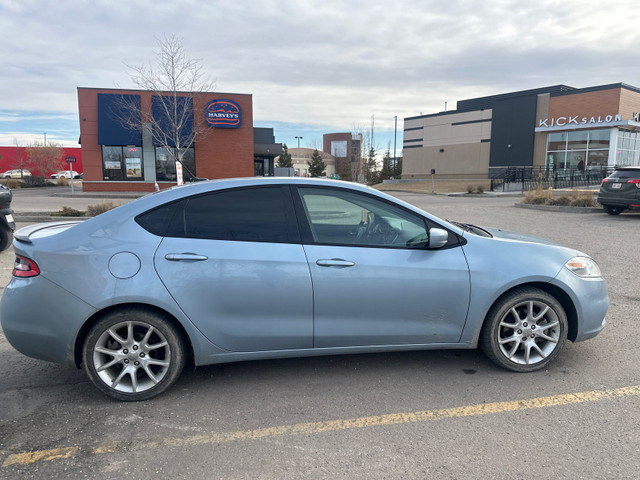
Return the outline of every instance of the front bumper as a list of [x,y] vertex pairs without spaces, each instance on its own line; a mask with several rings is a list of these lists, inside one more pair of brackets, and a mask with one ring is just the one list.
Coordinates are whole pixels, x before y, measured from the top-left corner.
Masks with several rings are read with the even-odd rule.
[[575,308],[577,320],[575,338],[571,338],[575,342],[584,341],[597,335],[606,326],[606,314],[609,304],[609,299],[605,280],[601,277],[595,278],[582,278],[577,276],[564,267],[553,282],[565,291],[569,296]]

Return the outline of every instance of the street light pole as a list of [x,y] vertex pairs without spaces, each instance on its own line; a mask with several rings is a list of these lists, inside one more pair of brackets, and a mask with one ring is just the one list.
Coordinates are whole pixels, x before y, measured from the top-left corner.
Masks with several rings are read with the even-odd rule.
[[395,121],[394,124],[394,173],[395,171],[395,166],[397,163],[396,149],[397,135],[397,116],[398,115],[394,116]]
[[295,136],[295,137],[297,140],[297,147],[300,148],[300,140],[304,137],[300,136]]

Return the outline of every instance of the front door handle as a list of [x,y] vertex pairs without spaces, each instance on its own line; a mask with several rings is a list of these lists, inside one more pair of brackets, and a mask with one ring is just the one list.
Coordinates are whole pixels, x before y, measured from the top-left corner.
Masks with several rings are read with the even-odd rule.
[[321,259],[316,261],[316,265],[324,267],[350,267],[355,266],[355,262],[343,260],[344,259],[337,259]]
[[165,259],[171,261],[203,261],[208,259],[207,256],[191,253],[171,253],[165,255]]

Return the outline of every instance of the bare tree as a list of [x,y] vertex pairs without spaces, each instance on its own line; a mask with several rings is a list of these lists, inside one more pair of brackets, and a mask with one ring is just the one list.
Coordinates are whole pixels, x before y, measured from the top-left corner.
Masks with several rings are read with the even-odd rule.
[[375,119],[374,115],[371,115],[370,129],[364,133],[364,139],[362,143],[362,157],[364,160],[362,166],[362,172],[366,183],[370,185],[376,183],[379,179],[378,164],[376,156],[377,154],[374,133]]
[[25,168],[25,163],[27,159],[27,153],[25,147],[19,145],[18,140],[15,136],[13,140],[15,149],[15,156],[10,160],[9,168],[14,169],[21,169],[21,170]]
[[63,150],[59,145],[51,142],[45,145],[36,141],[26,149],[27,158],[25,164],[31,171],[32,175],[30,181],[37,185],[42,185],[48,172],[64,169]]
[[151,91],[153,95],[153,105],[151,109],[146,109],[132,97],[123,95],[116,115],[124,127],[134,131],[147,132],[152,136],[153,142],[156,146],[164,147],[172,160],[179,162],[190,175],[195,178],[195,174],[184,161],[187,150],[211,130],[205,124],[204,120],[194,116],[194,104],[199,94],[213,91],[215,84],[209,77],[204,74],[201,60],[189,58],[180,38],[171,35],[158,39],[158,50],[154,52],[156,56],[156,64],[127,65],[132,80],[139,89]]

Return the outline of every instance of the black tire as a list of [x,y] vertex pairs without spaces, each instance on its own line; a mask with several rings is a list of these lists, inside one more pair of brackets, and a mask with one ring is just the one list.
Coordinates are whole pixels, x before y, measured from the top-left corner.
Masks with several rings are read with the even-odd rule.
[[95,324],[88,333],[83,346],[83,367],[90,380],[99,390],[115,399],[123,401],[136,401],[147,400],[160,394],[172,385],[178,378],[185,364],[186,346],[184,338],[171,322],[159,315],[145,310],[131,308],[110,313]]
[[609,205],[603,205],[603,207],[607,214],[612,215],[618,215],[624,211],[624,208],[621,207],[617,207]]
[[497,301],[490,310],[484,323],[480,338],[480,347],[491,360],[498,365],[509,370],[519,372],[529,372],[538,370],[543,368],[556,357],[565,345],[568,332],[568,324],[565,311],[555,297],[537,288],[523,287],[506,294]]
[[13,231],[8,227],[0,226],[0,252],[5,250],[12,244],[13,238]]

